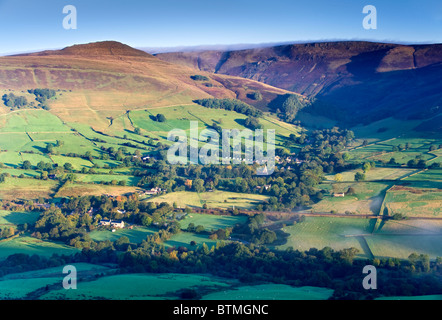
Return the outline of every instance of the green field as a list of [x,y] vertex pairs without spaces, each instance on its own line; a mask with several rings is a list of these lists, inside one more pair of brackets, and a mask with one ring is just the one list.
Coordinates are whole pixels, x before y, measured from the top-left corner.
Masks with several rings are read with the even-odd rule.
[[187,229],[188,225],[192,223],[196,226],[200,225],[204,226],[206,230],[210,231],[213,230],[224,229],[228,227],[232,227],[238,224],[242,224],[246,222],[248,218],[245,216],[221,216],[205,214],[189,213],[181,220],[179,222],[182,228],[183,229]]
[[190,192],[177,192],[171,193],[150,199],[149,202],[153,202],[157,203],[166,202],[172,205],[175,203],[182,208],[187,207],[197,207],[201,208],[205,202],[209,208],[217,208],[230,209],[234,208],[243,209],[251,209],[261,202],[266,200],[269,198],[265,195],[238,193],[216,190],[215,191],[202,193]]
[[379,258],[392,257],[403,259],[407,259],[412,252],[428,254],[432,260],[442,256],[442,249],[440,245],[442,238],[442,222],[427,220],[393,221],[381,222],[374,231],[376,219],[340,218],[316,217],[306,217],[304,222],[283,228],[283,231],[289,234],[287,242],[277,248],[285,249],[289,247],[300,250],[307,250],[313,248],[321,249],[327,246],[337,250],[353,247],[359,250],[358,258],[369,258],[375,257]]
[[264,284],[266,285],[248,286],[244,286],[238,287],[233,290],[229,290],[221,291],[203,296],[202,300],[326,300],[333,295],[333,290],[329,289],[313,287],[294,287],[286,285],[270,284]]
[[[19,273],[12,273],[0,278],[0,300],[9,299],[17,300],[18,299],[37,299],[43,293],[47,292],[46,288],[52,288],[61,289],[64,277],[67,276],[63,272],[63,266],[56,267]],[[108,272],[110,269],[107,267],[85,263],[74,263],[77,273],[77,276],[81,278],[87,276]]]
[[49,241],[44,241],[33,238],[29,236],[20,236],[10,240],[0,242],[0,259],[4,259],[10,255],[20,253],[31,255],[35,254],[45,256],[50,256],[55,253],[69,255],[78,252],[78,250],[72,247],[67,246],[63,244],[58,243]]
[[401,296],[387,297],[383,297],[375,299],[376,300],[420,300],[425,301],[438,300],[442,300],[442,295],[428,295],[426,296]]
[[[180,232],[180,233],[173,235],[170,240],[165,241],[164,245],[169,248],[174,247],[178,248],[181,247],[185,247],[191,250],[201,246],[205,243],[209,248],[209,249],[216,245],[217,241],[209,239],[208,234],[199,234],[187,232]],[[196,246],[190,246],[190,242],[195,240]]]
[[38,197],[48,197],[53,193],[53,189],[57,186],[57,182],[52,180],[25,179],[15,178],[9,177],[11,178],[6,178],[5,183],[0,183],[0,199],[4,200],[21,199],[38,199]]
[[[361,239],[363,235],[371,233],[375,220],[355,218],[339,218],[317,217],[306,217],[304,222],[283,228],[282,231],[290,235],[286,243],[276,248],[285,249],[291,246],[293,249],[303,251],[312,248],[322,249],[325,247],[330,247],[335,250],[340,250],[353,247],[359,250],[358,257],[363,258],[370,258],[370,254],[363,240]],[[361,234],[361,237],[356,236]]]
[[137,186],[138,183],[141,177],[137,177],[125,175],[119,175],[113,174],[115,175],[105,174],[75,174],[77,183],[78,182],[91,183],[99,183],[104,182],[109,183],[113,181],[116,181],[117,183],[121,181],[125,181],[126,185],[131,186]]
[[[66,276],[62,273],[64,266],[60,266],[58,267],[53,267],[49,268],[17,273],[8,274],[0,278],[0,281],[9,280],[24,279],[47,278],[57,278],[61,285],[62,279]],[[69,265],[75,266],[78,275],[80,276],[93,275],[101,273],[105,273],[113,270],[107,266],[98,265],[87,263],[73,263]]]
[[6,280],[0,281],[0,300],[11,299],[16,300],[25,299],[29,298],[26,296],[39,289],[45,288],[47,286],[53,285],[58,283],[62,284],[62,279],[52,278],[38,278],[34,279],[24,279]]
[[17,225],[27,223],[28,225],[33,224],[37,221],[40,214],[39,212],[22,212],[8,211],[0,210],[0,228],[1,226],[12,225]]
[[[411,174],[419,171],[418,169],[402,168],[373,168],[366,173],[366,177],[365,181],[382,180],[399,180],[406,177]],[[352,170],[340,173],[342,177],[342,181],[355,181],[354,179],[356,172],[362,172],[359,168],[358,170]],[[334,181],[336,176],[337,175],[327,175],[326,179],[330,181]]]
[[[200,131],[210,126],[215,122],[222,123],[222,127],[229,129],[244,129],[243,123],[247,116],[231,111],[207,108],[197,105],[183,106],[163,108],[161,110],[162,113],[167,114],[167,121],[162,124],[153,120],[149,117],[156,115],[155,110],[149,110],[149,109],[130,112],[130,117],[135,127],[141,128],[144,132],[149,134],[154,133],[154,135],[167,140],[167,133],[173,129],[181,129],[186,131],[190,131],[190,121],[197,121]],[[276,143],[282,142],[282,137],[286,137],[292,134],[299,135],[299,129],[292,125],[280,121],[275,118],[264,116],[260,121],[264,130],[271,129],[276,129]]]
[[440,244],[442,240],[442,234],[438,235],[419,235],[414,234],[410,235],[391,234],[385,235],[381,234],[370,237],[366,237],[367,242],[374,255],[379,258],[388,257],[394,257],[406,260],[411,253],[428,254],[431,260],[437,257],[442,257],[442,248]]
[[94,230],[89,234],[92,239],[96,241],[102,241],[107,240],[114,241],[124,236],[129,238],[130,242],[135,243],[140,243],[145,240],[147,236],[154,234],[157,230],[152,228],[140,227],[136,227],[132,229],[119,229],[113,232],[106,230]]
[[393,215],[398,213],[406,216],[415,217],[440,217],[442,214],[441,198],[442,199],[442,189],[416,188],[396,188],[398,189],[393,189],[388,192],[385,199],[385,206],[388,210],[389,215]]
[[[384,198],[384,194],[387,189],[391,187],[392,183],[380,182],[359,182],[349,183],[343,182],[345,183],[323,184],[319,186],[322,189],[326,190],[327,192],[323,199],[311,207],[314,212],[325,212],[329,213],[333,210],[338,213],[344,213],[347,211],[357,214],[371,215],[375,215],[379,214],[380,207]],[[355,193],[354,195],[345,194],[345,197],[334,197],[334,193],[346,193],[350,187],[354,189]]]
[[78,290],[66,290],[62,289],[52,291],[42,296],[41,299],[86,300],[101,298],[116,300],[174,300],[178,299],[180,290],[188,288],[194,288],[201,292],[208,292],[220,290],[227,288],[236,283],[236,281],[211,276],[190,274],[133,274],[109,276],[100,278],[97,280],[78,284]]
[[53,163],[55,163],[59,165],[59,166],[63,166],[65,163],[69,163],[73,166],[74,170],[80,170],[84,167],[86,168],[90,168],[94,165],[88,160],[86,160],[81,158],[67,157],[55,155],[51,155],[50,157]]

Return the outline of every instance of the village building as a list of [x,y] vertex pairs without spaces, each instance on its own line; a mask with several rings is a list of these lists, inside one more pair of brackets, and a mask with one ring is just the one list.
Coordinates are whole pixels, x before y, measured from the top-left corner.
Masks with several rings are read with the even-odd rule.
[[336,193],[335,192],[334,197],[345,197],[345,193]]
[[99,222],[99,226],[111,226],[111,227],[120,229],[124,228],[124,221],[119,220],[111,221],[113,220],[104,219]]

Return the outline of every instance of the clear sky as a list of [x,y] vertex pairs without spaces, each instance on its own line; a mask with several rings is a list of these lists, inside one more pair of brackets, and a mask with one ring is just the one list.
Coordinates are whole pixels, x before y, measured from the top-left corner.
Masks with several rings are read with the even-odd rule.
[[[109,0],[105,1],[89,0],[0,0],[0,54],[60,48],[75,44],[107,40],[116,40],[135,47],[162,47],[227,44],[262,43],[334,40],[366,40],[405,43],[442,43],[442,0],[436,0],[227,0]],[[374,5],[377,9],[377,30],[365,30],[362,25],[364,15],[361,11],[365,5]],[[65,5],[74,5],[77,9],[77,30],[64,30],[62,23],[65,16],[62,11]]]

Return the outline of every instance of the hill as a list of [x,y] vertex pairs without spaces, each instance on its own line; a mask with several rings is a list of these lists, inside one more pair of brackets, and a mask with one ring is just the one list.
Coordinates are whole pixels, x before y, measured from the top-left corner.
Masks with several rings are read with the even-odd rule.
[[160,59],[204,71],[241,77],[258,81],[307,96],[312,102],[309,112],[342,121],[354,123],[368,123],[392,116],[409,119],[430,119],[441,112],[442,92],[441,72],[442,68],[442,45],[404,45],[348,41],[285,45],[263,48],[233,51],[211,51],[157,54]]
[[[150,107],[154,108],[175,105],[192,104],[192,100],[206,98],[236,98],[264,109],[267,104],[279,95],[287,94],[286,90],[275,88],[259,82],[236,77],[221,75],[213,75],[206,72],[197,72],[205,77],[206,81],[196,81],[191,78],[196,73],[193,69],[163,61],[149,54],[114,41],[105,41],[68,47],[62,50],[50,51],[4,57],[0,57],[0,93],[15,92],[19,95],[26,90],[37,88],[46,88],[63,91],[55,101],[51,101],[51,112],[68,123],[81,117],[81,121],[104,129],[108,124],[107,118],[116,117],[129,110]],[[248,98],[249,94],[256,91],[262,92],[262,100],[256,101]],[[0,114],[7,112],[6,108],[0,108]]]

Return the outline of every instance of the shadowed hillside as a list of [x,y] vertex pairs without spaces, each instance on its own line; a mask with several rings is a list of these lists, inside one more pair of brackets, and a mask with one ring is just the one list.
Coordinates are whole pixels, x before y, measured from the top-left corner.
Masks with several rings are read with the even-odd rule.
[[259,81],[277,87],[303,94],[315,101],[309,111],[339,120],[355,122],[369,122],[391,116],[406,118],[430,118],[440,113],[442,94],[442,45],[403,45],[361,42],[319,43],[287,45],[265,48],[224,52],[215,51],[157,54],[160,59],[205,71],[242,77]]
[[[276,97],[287,93],[287,91],[258,82],[236,77],[198,72],[208,80],[196,81],[192,78],[196,73],[193,69],[163,61],[151,55],[117,42],[108,41],[82,45],[76,45],[61,50],[3,57],[0,57],[0,91],[6,92],[12,90],[18,92],[36,88],[46,88],[65,91],[56,100],[51,102],[51,111],[67,122],[81,113],[85,122],[104,125],[108,123],[107,118],[118,116],[127,110],[150,107],[160,107],[184,104],[191,104],[193,100],[205,98],[230,98],[239,99],[263,109]],[[262,93],[262,100],[256,101],[247,97],[256,90]],[[0,113],[4,113],[6,108],[1,108]]]

